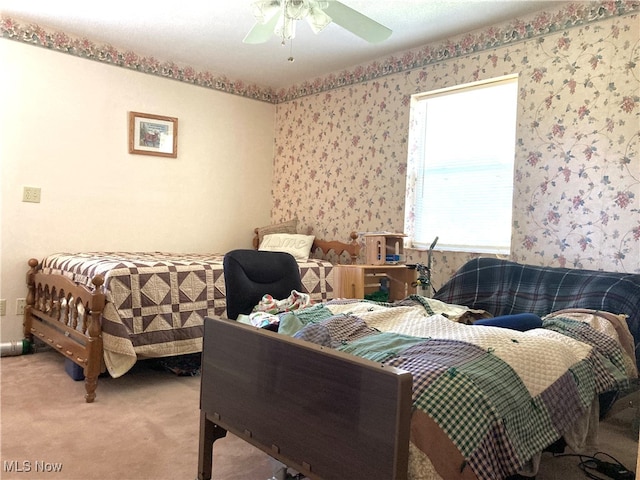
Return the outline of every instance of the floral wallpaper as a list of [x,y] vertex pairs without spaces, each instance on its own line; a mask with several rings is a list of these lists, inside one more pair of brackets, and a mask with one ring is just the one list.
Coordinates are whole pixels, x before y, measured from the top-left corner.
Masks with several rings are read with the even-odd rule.
[[[411,94],[513,73],[519,73],[519,95],[511,260],[531,264],[640,273],[640,35],[636,3],[636,13],[610,17],[595,23],[557,30],[512,44],[475,52],[472,46],[463,47],[470,35],[457,40],[455,51],[473,52],[397,73],[280,103],[277,112],[273,221],[297,217],[306,230],[324,238],[346,238],[347,232],[384,230],[396,232],[410,231],[410,221],[405,226],[405,190],[407,183],[409,108]],[[472,255],[452,252],[434,252],[434,286],[440,285]],[[542,32],[545,24],[558,24],[553,18],[578,16],[582,4],[571,4],[554,17],[543,13],[532,20]],[[426,253],[410,249],[408,261],[426,263]],[[602,2],[601,9],[615,8],[617,2]]]
[[[573,2],[559,7],[414,50],[277,91],[168,61],[144,57],[111,45],[98,45],[89,40],[3,17],[0,22],[1,37],[137,71],[277,104],[275,143],[272,220],[276,222],[298,217],[302,230],[324,238],[348,239],[348,232],[382,230],[410,233],[412,212],[405,210],[405,190],[411,187],[407,164],[410,96],[415,93],[513,73],[519,73],[519,95],[512,249],[510,259],[524,263],[640,273],[640,30],[639,26],[640,0]],[[473,254],[436,251],[433,256],[435,287],[440,285]],[[409,262],[427,263],[426,252],[407,250]]]

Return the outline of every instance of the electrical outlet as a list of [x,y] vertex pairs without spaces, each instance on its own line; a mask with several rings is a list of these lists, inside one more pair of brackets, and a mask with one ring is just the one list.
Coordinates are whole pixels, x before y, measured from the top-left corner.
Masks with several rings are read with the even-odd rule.
[[36,203],[40,203],[41,197],[41,189],[38,187],[33,187],[23,186],[23,197],[22,201],[25,202]]
[[5,316],[6,314],[6,299],[0,299],[0,316]]
[[26,305],[26,299],[24,298],[18,298],[16,301],[16,315],[24,315],[24,313]]

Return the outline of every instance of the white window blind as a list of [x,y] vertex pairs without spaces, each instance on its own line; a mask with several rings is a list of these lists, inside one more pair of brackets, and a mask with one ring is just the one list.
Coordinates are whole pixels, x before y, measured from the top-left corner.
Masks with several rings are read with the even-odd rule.
[[517,103],[517,75],[497,79],[416,95],[412,100],[410,139],[409,169],[415,172],[411,195],[407,194],[407,211],[412,217],[409,233],[415,247],[428,247],[437,235],[439,248],[464,251],[509,253],[512,225],[513,170],[515,150]]

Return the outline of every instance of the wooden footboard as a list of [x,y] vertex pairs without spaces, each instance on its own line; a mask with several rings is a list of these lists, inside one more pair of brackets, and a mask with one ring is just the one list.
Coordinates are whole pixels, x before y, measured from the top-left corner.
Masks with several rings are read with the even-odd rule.
[[101,289],[105,279],[99,274],[92,281],[93,291],[84,286],[75,283],[64,276],[44,274],[38,271],[40,265],[36,259],[30,259],[28,263],[30,268],[27,274],[28,293],[24,318],[24,333],[27,340],[32,343],[35,337],[46,343],[83,368],[85,377],[86,402],[93,402],[96,396],[95,392],[99,374],[104,370],[103,361],[103,350],[101,332],[101,316],[105,303],[105,296]]
[[211,479],[213,442],[230,431],[283,463],[312,479],[374,479],[387,480],[407,478],[410,423],[412,399],[412,377],[410,373],[279,334],[224,319],[206,318],[202,363],[200,452],[197,478],[204,480]]

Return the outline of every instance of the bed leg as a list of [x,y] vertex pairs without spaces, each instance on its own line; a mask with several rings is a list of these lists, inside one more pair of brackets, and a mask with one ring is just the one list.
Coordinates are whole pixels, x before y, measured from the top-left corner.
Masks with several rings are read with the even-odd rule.
[[85,370],[85,388],[86,390],[85,399],[87,403],[92,403],[96,397],[95,393],[104,355],[103,350],[101,323],[101,318],[106,302],[106,297],[102,290],[105,278],[101,275],[97,275],[91,280],[94,286],[94,290],[91,299],[87,329],[88,340],[86,345],[87,359]]
[[200,415],[199,452],[198,457],[198,473],[197,480],[211,480],[212,476],[213,446],[215,441],[226,436],[227,431],[208,419],[205,412],[201,410]]
[[24,336],[31,346],[33,345],[34,339],[31,329],[31,320],[30,311],[33,306],[34,308],[36,294],[35,275],[38,269],[39,263],[37,259],[32,258],[28,261],[29,269],[26,275],[26,281],[28,290],[26,300],[26,306],[23,319],[23,330]]
[[92,403],[95,399],[98,380],[101,372],[102,358],[101,359],[102,349],[101,338],[89,338],[89,344],[90,348],[86,365],[84,369],[85,381],[85,388],[86,392],[85,397],[86,403]]
[[96,395],[95,390],[96,392],[98,377],[96,376],[92,377],[92,378],[85,376],[85,388],[86,392],[85,397],[86,403],[92,403],[95,399]]

